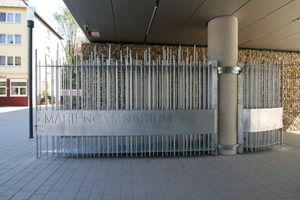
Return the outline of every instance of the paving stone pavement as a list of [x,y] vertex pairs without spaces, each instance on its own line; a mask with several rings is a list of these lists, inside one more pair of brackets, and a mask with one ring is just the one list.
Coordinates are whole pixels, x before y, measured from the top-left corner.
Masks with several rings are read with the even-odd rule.
[[0,200],[10,199],[15,200],[27,199],[34,200],[44,199],[53,200],[67,200],[72,199],[83,200],[87,199],[104,200],[190,200],[246,199],[271,199],[300,200],[300,148],[285,145],[281,148],[276,148],[266,151],[233,156],[211,156],[177,157],[113,158],[65,158],[49,156],[36,159],[36,139],[28,139],[28,109],[24,107],[15,108],[7,107],[0,107]]

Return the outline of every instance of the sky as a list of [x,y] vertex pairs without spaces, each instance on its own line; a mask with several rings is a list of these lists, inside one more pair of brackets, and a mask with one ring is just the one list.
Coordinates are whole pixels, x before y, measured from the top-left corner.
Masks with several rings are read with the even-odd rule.
[[56,30],[57,30],[57,24],[53,16],[54,13],[59,12],[61,11],[63,7],[65,7],[63,0],[50,0],[52,1],[46,0],[29,0],[29,3],[30,5],[35,7],[36,8],[36,12],[45,20]]

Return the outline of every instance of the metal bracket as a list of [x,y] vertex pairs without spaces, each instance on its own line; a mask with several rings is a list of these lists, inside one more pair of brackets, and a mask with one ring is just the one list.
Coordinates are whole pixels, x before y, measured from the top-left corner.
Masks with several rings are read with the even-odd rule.
[[232,150],[238,148],[239,144],[232,145],[228,145],[222,144],[224,145],[218,145],[218,149],[227,150]]
[[235,74],[240,74],[242,69],[240,68],[242,67],[231,67],[226,66],[222,67],[218,67],[218,74],[230,73]]

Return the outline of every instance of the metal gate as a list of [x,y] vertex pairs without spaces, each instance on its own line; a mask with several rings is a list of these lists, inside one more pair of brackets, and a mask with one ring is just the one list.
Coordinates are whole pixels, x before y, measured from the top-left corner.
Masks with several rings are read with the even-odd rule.
[[[46,105],[37,106],[37,157],[50,154],[61,156],[125,156],[182,155],[207,154],[217,153],[217,69],[216,62],[208,62],[198,60],[196,49],[191,56],[179,48],[176,58],[168,48],[163,50],[163,55],[155,60],[151,59],[150,50],[145,50],[143,59],[133,58],[129,49],[124,55],[120,51],[120,60],[111,59],[110,52],[106,59],[102,56],[98,57],[96,51],[91,53],[89,61],[73,66],[63,66],[55,65],[37,66],[37,101],[46,100]],[[184,59],[183,52],[187,55]]]
[[[37,134],[37,156],[49,155],[85,157],[100,156],[135,156],[217,154],[218,137],[217,132],[217,104],[218,82],[217,61],[206,61],[205,56],[200,61],[196,47],[190,56],[188,50],[183,50],[179,47],[176,57],[168,48],[163,49],[163,55],[153,59],[151,55],[150,49],[145,50],[143,58],[139,59],[137,54],[134,59],[129,48],[124,54],[121,50],[119,59],[113,59],[109,50],[107,57],[97,54],[95,49],[91,54],[89,60],[73,66],[53,64],[49,65],[38,65],[36,71],[36,88],[38,105],[36,110]],[[239,76],[239,100],[238,135],[239,153],[262,150],[278,145],[282,145],[282,126],[283,102],[282,93],[283,83],[282,65],[251,60]],[[45,105],[41,105],[44,99]]]
[[282,120],[283,116],[283,64],[279,63],[267,62],[262,63],[262,60],[251,60],[248,66],[244,68],[242,73],[239,77],[239,145],[240,143],[239,153],[243,153],[245,151],[255,151],[264,150],[275,146],[282,145],[283,129],[283,124]]

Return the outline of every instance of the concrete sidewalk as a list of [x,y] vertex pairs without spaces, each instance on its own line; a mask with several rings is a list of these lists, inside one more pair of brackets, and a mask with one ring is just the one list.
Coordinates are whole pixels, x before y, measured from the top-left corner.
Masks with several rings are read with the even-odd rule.
[[70,158],[44,157],[40,159],[36,159],[35,149],[36,139],[28,139],[28,109],[23,107],[13,109],[0,107],[0,200],[9,199],[56,199],[67,200],[71,199],[128,200],[178,200],[221,199],[285,199],[296,200],[300,199],[300,148],[285,145],[281,148],[276,148],[266,151],[233,156],[170,157],[136,158]]

